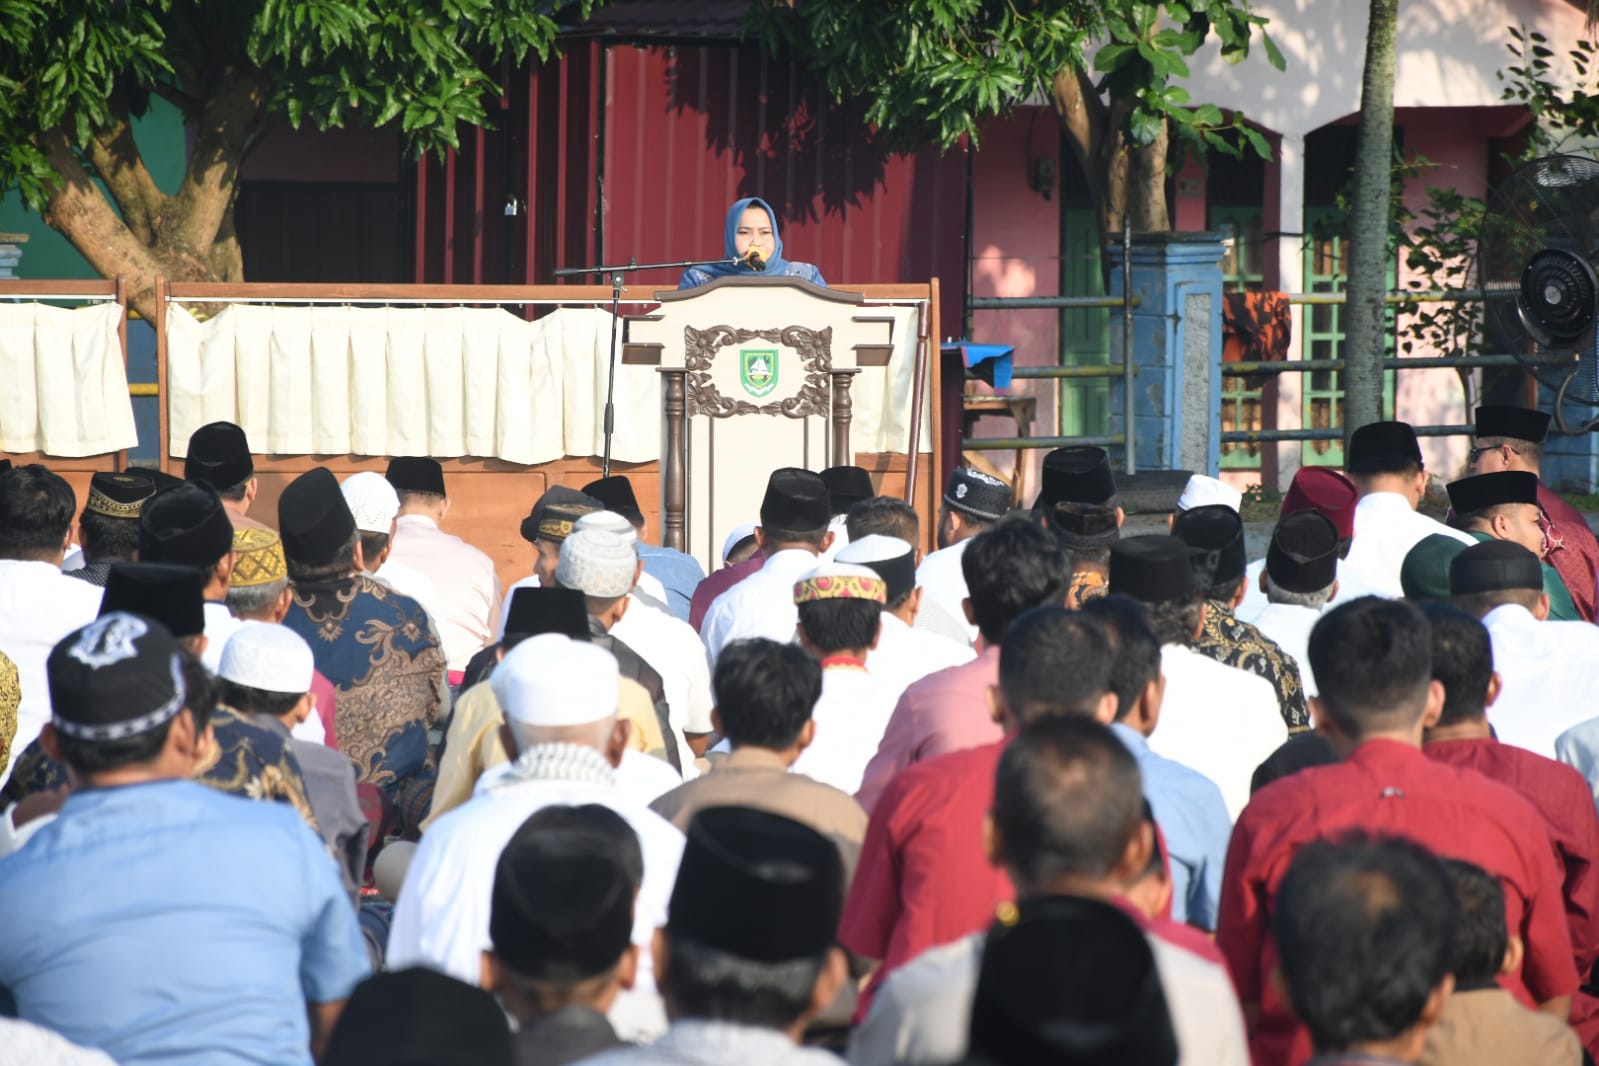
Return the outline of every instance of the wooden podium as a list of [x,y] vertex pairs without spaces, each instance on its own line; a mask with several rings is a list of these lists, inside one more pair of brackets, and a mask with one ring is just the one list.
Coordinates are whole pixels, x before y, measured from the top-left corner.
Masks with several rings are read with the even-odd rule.
[[738,524],[757,520],[769,472],[788,465],[813,470],[855,462],[851,438],[851,378],[864,367],[886,367],[892,351],[892,317],[864,303],[862,294],[829,289],[791,278],[722,278],[700,288],[658,292],[659,309],[650,315],[630,318],[624,363],[657,365],[662,376],[663,446],[661,455],[663,544],[695,555],[709,571],[719,564],[722,539]]

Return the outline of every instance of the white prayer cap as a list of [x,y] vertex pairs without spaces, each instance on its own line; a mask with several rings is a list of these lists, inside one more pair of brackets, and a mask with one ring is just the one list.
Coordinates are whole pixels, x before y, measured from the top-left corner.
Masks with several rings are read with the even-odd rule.
[[1236,512],[1240,510],[1243,493],[1220,480],[1205,475],[1195,474],[1190,477],[1177,503],[1177,510],[1184,511],[1207,505],[1223,505]]
[[734,549],[740,542],[754,534],[757,524],[753,522],[747,522],[739,525],[730,532],[724,542],[721,557],[725,563]]
[[577,641],[563,634],[547,633],[521,641],[508,653],[491,674],[491,688],[506,717],[533,728],[583,725],[616,715],[619,703],[619,669],[615,657],[608,651],[586,641]]
[[607,511],[597,511],[580,516],[574,525],[574,531],[595,529],[617,534],[631,544],[637,544],[637,531],[630,521],[617,512]]
[[281,624],[251,621],[240,626],[224,645],[217,677],[246,687],[270,692],[303,694],[310,691],[314,670],[314,659],[312,649],[299,634]]
[[635,545],[620,535],[603,529],[583,529],[574,531],[561,545],[556,580],[564,587],[577,590],[597,599],[614,599],[627,594],[632,588],[636,577],[638,560]]
[[341,491],[360,531],[389,534],[400,505],[396,491],[384,475],[374,471],[364,471],[353,474],[341,483]]

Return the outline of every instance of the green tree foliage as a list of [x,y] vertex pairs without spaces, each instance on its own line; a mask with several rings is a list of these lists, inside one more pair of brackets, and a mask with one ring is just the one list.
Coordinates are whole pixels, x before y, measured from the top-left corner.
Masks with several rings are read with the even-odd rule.
[[[231,218],[240,164],[266,125],[276,120],[323,129],[348,125],[399,126],[412,150],[440,152],[457,144],[459,127],[487,122],[486,99],[498,93],[486,63],[550,56],[560,19],[585,18],[599,0],[325,0],[0,0],[0,187],[18,189],[28,205],[66,236],[102,275],[126,274],[133,280],[134,304],[149,313],[154,276],[229,281],[242,274]],[[157,96],[180,108],[192,132],[186,172],[176,193],[156,187],[133,139],[132,122]]]
[[1129,216],[1136,231],[1170,228],[1163,192],[1170,135],[1237,154],[1244,145],[1268,157],[1267,141],[1238,114],[1227,115],[1211,104],[1194,105],[1180,81],[1190,75],[1187,60],[1213,40],[1229,62],[1243,62],[1257,42],[1274,68],[1283,69],[1284,59],[1245,0],[1041,0],[1029,3],[1004,0],[756,0],[752,24],[770,46],[788,50],[813,68],[837,97],[861,97],[868,102],[867,117],[891,145],[909,149],[933,142],[947,149],[964,138],[976,143],[984,121],[1032,98],[1051,101],[1084,167],[1105,229],[1114,230]]

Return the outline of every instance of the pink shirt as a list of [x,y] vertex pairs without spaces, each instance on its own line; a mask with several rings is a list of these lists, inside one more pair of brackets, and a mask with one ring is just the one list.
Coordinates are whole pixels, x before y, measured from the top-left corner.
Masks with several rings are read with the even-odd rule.
[[316,713],[323,723],[325,736],[324,745],[331,749],[338,749],[335,726],[336,712],[336,700],[334,688],[329,680],[319,671],[313,671],[311,692],[315,700]]
[[938,755],[994,743],[1003,737],[1001,726],[992,719],[991,689],[998,681],[999,647],[985,648],[974,661],[935,672],[909,686],[896,704],[877,751],[867,767],[856,799],[869,813],[890,780],[909,764]]

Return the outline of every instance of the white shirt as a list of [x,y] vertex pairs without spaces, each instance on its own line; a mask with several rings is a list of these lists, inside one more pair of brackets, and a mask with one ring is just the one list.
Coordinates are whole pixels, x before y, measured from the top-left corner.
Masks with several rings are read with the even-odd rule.
[[0,649],[17,668],[21,691],[17,731],[10,750],[13,758],[35,739],[51,715],[45,663],[55,644],[66,635],[96,619],[104,590],[87,582],[64,575],[54,564],[40,561],[0,560]]
[[[881,986],[863,1023],[852,1032],[847,1057],[850,1066],[945,1066],[963,1059],[968,1048],[968,1031],[985,934],[976,934],[927,950],[893,972]],[[1156,933],[1146,933],[1177,1038],[1179,1066],[1246,1066],[1250,1062],[1240,1006],[1225,969],[1163,939]]]
[[1162,647],[1162,667],[1166,682],[1164,698],[1155,729],[1149,740],[1152,751],[1183,764],[1217,783],[1234,822],[1249,800],[1252,774],[1288,737],[1274,687],[1260,676],[1224,665],[1181,645],[1169,644]]
[[1366,595],[1399,598],[1404,596],[1399,574],[1406,556],[1420,540],[1435,534],[1445,535],[1468,545],[1478,543],[1469,534],[1453,529],[1414,510],[1405,496],[1389,492],[1377,492],[1361,497],[1356,505],[1350,551],[1339,567],[1339,588],[1329,607]]
[[[925,556],[916,573],[916,583],[924,589],[923,597],[924,605],[929,599],[954,619],[963,621],[965,617],[963,603],[969,593],[962,569],[961,559],[970,542],[970,538],[933,552]],[[977,627],[967,623],[970,639],[975,642],[978,636]]]
[[421,572],[433,585],[433,603],[423,603],[433,618],[451,671],[463,671],[474,654],[495,641],[495,622],[500,612],[500,587],[493,561],[486,554],[456,536],[443,532],[432,518],[412,513],[397,518],[390,556],[382,570],[395,563]]
[[683,836],[673,825],[622,791],[595,750],[556,743],[533,748],[492,779],[485,775],[470,801],[437,819],[423,836],[410,865],[394,911],[385,960],[392,970],[423,964],[476,986],[480,979],[480,951],[489,945],[489,922],[495,867],[502,850],[525,820],[541,808],[557,805],[602,804],[622,816],[637,833],[643,854],[644,875],[635,910],[633,942],[641,947],[638,983],[618,998],[609,1015],[623,1039],[648,1039],[665,1030],[665,1017],[655,986],[650,945],[655,927],[663,925],[683,848]]
[[886,609],[881,616],[881,627],[878,645],[867,656],[867,668],[876,679],[897,698],[909,685],[934,672],[971,661],[977,656],[971,648],[926,630],[908,625]]
[[812,713],[816,736],[790,768],[791,772],[803,774],[853,796],[860,788],[866,766],[876,752],[899,695],[877,679],[866,669],[841,665],[823,669],[821,695]]
[[203,610],[206,647],[201,657],[202,664],[214,675],[219,675],[223,651],[229,639],[245,624],[232,615],[225,604],[206,601]]
[[679,734],[680,752],[686,751],[681,733],[705,734],[714,731],[711,721],[712,699],[710,676],[703,645],[693,627],[666,612],[649,606],[630,593],[628,605],[621,618],[611,627],[610,634],[631,648],[661,675],[674,731]]
[[702,622],[700,633],[713,663],[723,647],[732,640],[762,637],[786,643],[794,639],[798,616],[793,597],[793,585],[818,564],[817,555],[803,549],[784,549],[769,555],[761,568],[718,596],[711,604]]
[[1549,758],[1556,758],[1556,739],[1569,728],[1593,716],[1599,706],[1599,627],[1580,621],[1540,621],[1520,605],[1506,604],[1489,611],[1482,620],[1491,639],[1494,669],[1499,673],[1502,685],[1498,698],[1486,711],[1499,741],[1521,747]]
[[1251,621],[1258,628],[1298,664],[1306,698],[1317,696],[1319,689],[1308,659],[1308,642],[1311,631],[1322,613],[1316,609],[1288,604],[1266,603]]

